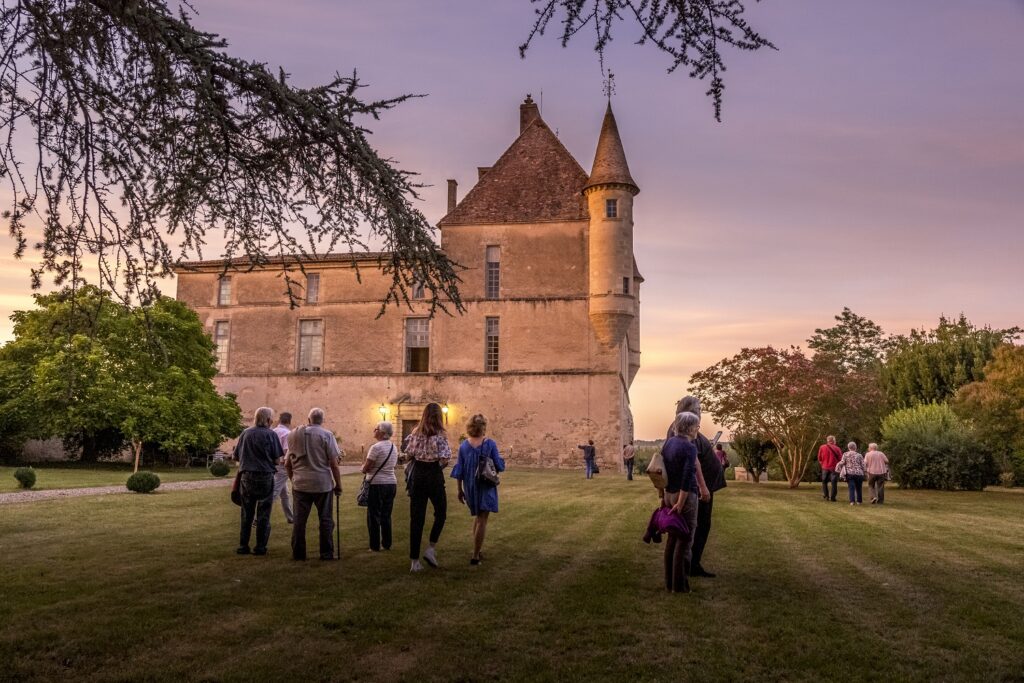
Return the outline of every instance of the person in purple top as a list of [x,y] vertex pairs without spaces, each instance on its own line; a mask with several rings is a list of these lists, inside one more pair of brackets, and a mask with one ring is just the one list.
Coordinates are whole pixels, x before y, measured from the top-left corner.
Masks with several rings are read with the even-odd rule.
[[697,526],[697,509],[699,494],[697,475],[697,449],[693,442],[699,430],[700,419],[695,413],[683,412],[678,414],[673,427],[674,435],[666,441],[662,448],[666,482],[663,504],[684,519],[690,533],[684,537],[678,534],[669,533],[665,549],[664,565],[666,589],[670,592],[690,592],[689,578],[694,533]]

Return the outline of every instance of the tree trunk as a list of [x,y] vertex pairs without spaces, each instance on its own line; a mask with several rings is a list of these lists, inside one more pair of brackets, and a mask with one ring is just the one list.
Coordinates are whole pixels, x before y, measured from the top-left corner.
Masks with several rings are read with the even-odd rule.
[[89,433],[83,433],[81,437],[81,450],[80,461],[84,463],[96,463],[98,459],[99,451],[96,435]]
[[132,444],[134,452],[134,466],[133,473],[137,473],[139,468],[142,445],[143,445],[141,441],[133,441]]

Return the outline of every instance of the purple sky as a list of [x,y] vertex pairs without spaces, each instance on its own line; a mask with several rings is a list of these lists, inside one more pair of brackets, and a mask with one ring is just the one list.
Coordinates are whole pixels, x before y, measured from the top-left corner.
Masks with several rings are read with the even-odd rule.
[[[642,190],[636,201],[635,254],[644,277],[642,332],[643,366],[631,391],[639,438],[659,437],[691,373],[749,345],[800,343],[847,305],[896,333],[963,312],[975,323],[1005,326],[1024,323],[1020,266],[1024,245],[1024,6],[1022,0],[858,0],[766,0],[748,11],[751,23],[781,50],[728,55],[723,123],[715,123],[704,85],[665,71],[667,59],[650,47],[635,47],[632,28],[624,25],[606,59],[618,82],[613,104],[633,175]],[[421,209],[434,222],[445,213],[445,178],[457,178],[462,197],[475,180],[476,168],[494,162],[518,132],[518,104],[527,92],[543,102],[543,116],[585,168],[590,166],[603,111],[602,75],[585,36],[563,50],[554,35],[545,36],[522,61],[516,53],[533,20],[528,0],[289,1],[195,0],[197,26],[226,35],[234,53],[286,68],[297,82],[310,85],[356,68],[368,85],[367,98],[419,92],[430,96],[408,102],[370,126],[377,146],[428,183]],[[28,304],[27,264],[14,264],[6,238],[0,278],[0,317]],[[0,327],[0,338],[9,337],[10,324]]]

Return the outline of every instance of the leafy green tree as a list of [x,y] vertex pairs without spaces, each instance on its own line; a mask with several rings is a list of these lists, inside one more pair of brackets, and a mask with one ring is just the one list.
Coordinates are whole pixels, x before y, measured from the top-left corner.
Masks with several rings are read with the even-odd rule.
[[891,340],[878,325],[869,319],[855,314],[849,307],[844,307],[841,313],[835,317],[836,324],[829,328],[816,328],[814,335],[807,340],[808,347],[816,353],[833,359],[845,369],[850,371],[876,368],[882,364],[892,344]]
[[889,406],[894,409],[935,402],[943,402],[951,398],[961,386],[984,379],[984,367],[993,358],[997,348],[1016,339],[1021,333],[1021,328],[993,329],[989,327],[977,328],[962,315],[953,322],[941,316],[937,327],[930,331],[912,330],[909,335],[895,338],[894,345],[882,370],[882,381]]
[[742,465],[753,478],[754,483],[759,483],[761,475],[767,471],[769,466],[778,455],[773,442],[763,434],[739,430],[732,433],[731,448],[738,456]]
[[1017,483],[1024,484],[1024,347],[1006,344],[996,348],[993,358],[984,368],[984,379],[964,386],[959,389],[952,404],[958,414],[976,425],[980,437],[997,458],[1004,472],[1012,472]]
[[[69,449],[81,448],[83,460],[94,460],[106,450],[117,451],[126,439],[132,442],[138,455],[144,442],[169,452],[182,453],[190,449],[207,450],[239,432],[241,420],[235,397],[218,395],[212,381],[216,372],[214,347],[194,312],[176,300],[161,298],[149,306],[132,308],[113,300],[110,294],[88,285],[77,289],[36,296],[38,309],[13,314],[15,339],[0,349],[0,376],[10,381],[2,397],[0,415],[11,418],[20,438],[62,437]],[[99,446],[104,437],[109,440],[107,450]]]
[[972,424],[958,417],[947,403],[929,403],[894,411],[882,423],[883,449],[888,457],[893,478],[901,488],[914,488],[980,490],[995,479],[992,455],[984,446]]
[[779,455],[779,462],[791,488],[798,486],[819,443],[832,424],[836,404],[835,398],[838,379],[833,365],[816,362],[797,348],[788,349],[763,348],[745,348],[739,353],[691,376],[691,391],[700,398],[704,407],[724,425],[738,431],[750,431],[763,434],[771,441]]

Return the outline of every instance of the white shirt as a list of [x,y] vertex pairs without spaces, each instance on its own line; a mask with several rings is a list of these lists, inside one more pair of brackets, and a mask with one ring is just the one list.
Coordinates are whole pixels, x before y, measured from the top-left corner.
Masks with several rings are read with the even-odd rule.
[[[369,481],[371,485],[384,484],[397,484],[397,479],[395,473],[395,468],[398,458],[398,450],[390,440],[383,440],[377,442],[368,449],[366,460],[371,466],[369,472],[364,475],[364,480]],[[373,476],[379,466],[379,473]]]

